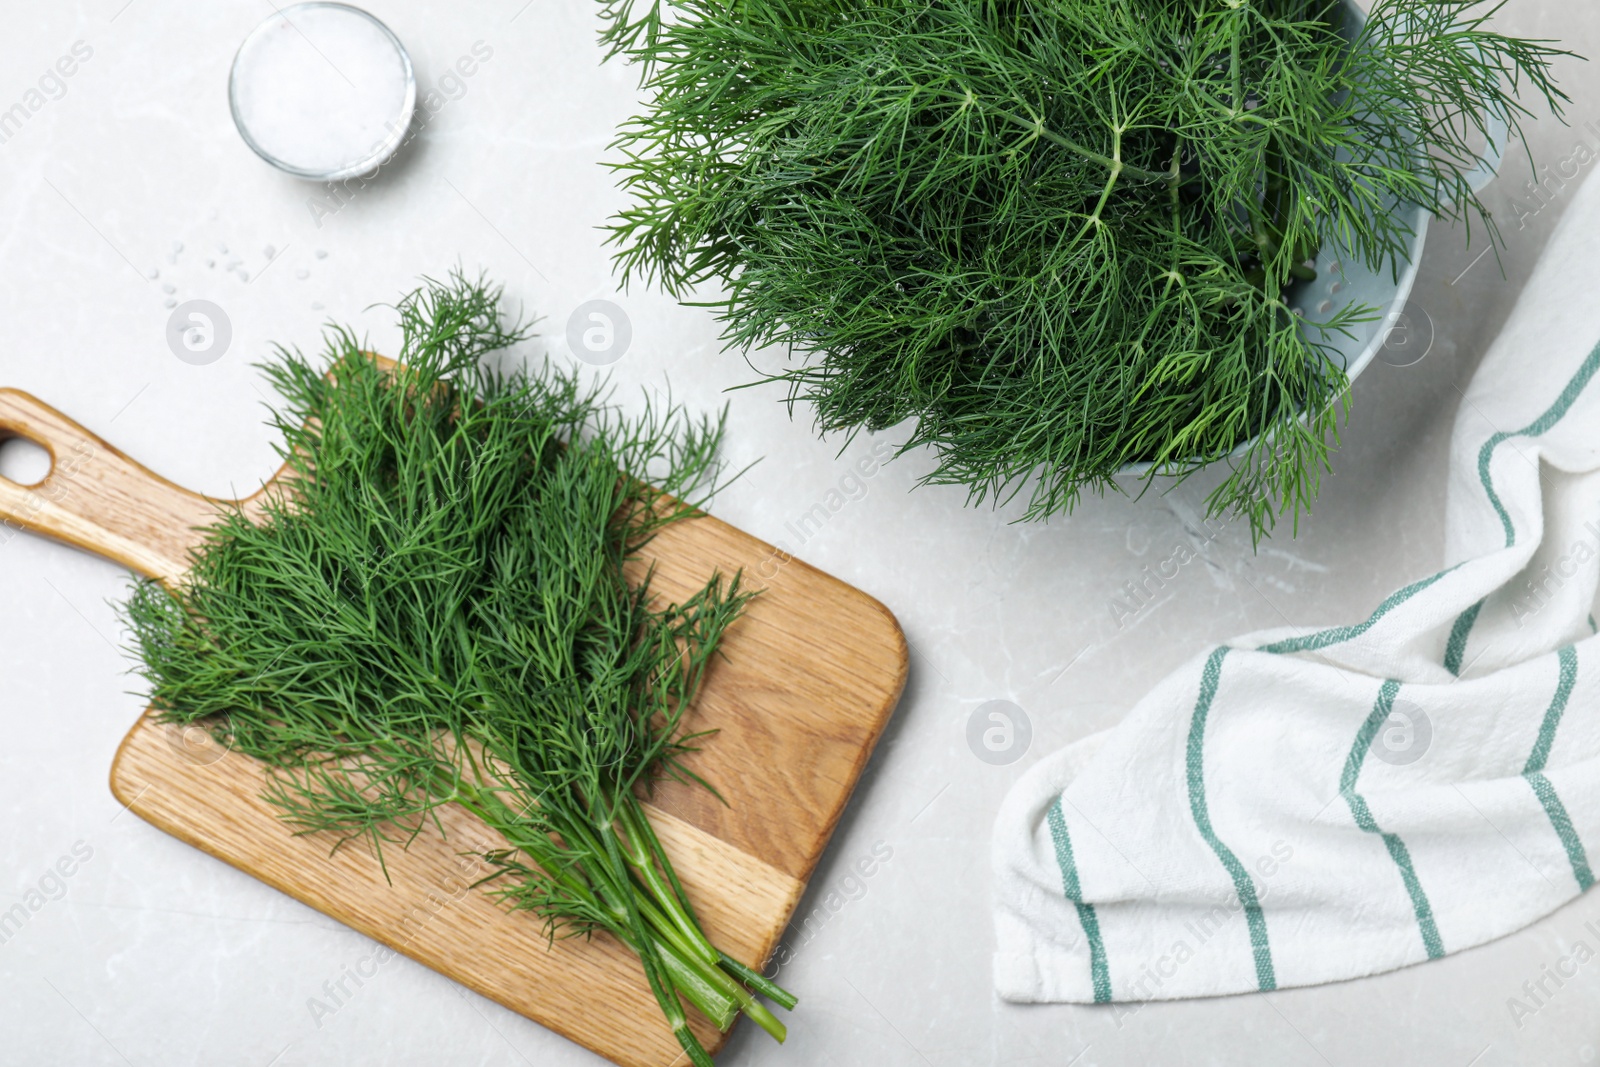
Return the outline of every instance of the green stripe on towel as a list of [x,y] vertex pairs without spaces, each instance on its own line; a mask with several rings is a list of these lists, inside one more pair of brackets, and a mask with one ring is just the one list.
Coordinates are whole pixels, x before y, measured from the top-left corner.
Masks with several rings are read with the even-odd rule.
[[1396,834],[1384,832],[1373,817],[1364,798],[1354,791],[1367,752],[1377,732],[1390,715],[1400,685],[1398,681],[1386,680],[1374,705],[1358,733],[1341,774],[1340,793],[1346,799],[1356,823],[1364,831],[1379,835],[1400,873],[1411,902],[1428,958],[1440,958],[1444,952],[1429,901],[1417,877],[1409,852],[1401,838]]
[[1366,632],[1391,610],[1427,588],[1456,568],[1452,567],[1402,588],[1383,601],[1370,617],[1362,623],[1323,630],[1304,636],[1287,639],[1263,646],[1257,651],[1278,654],[1313,651],[1354,638]]
[[[1477,467],[1480,480],[1491,504],[1502,522],[1506,548],[1515,545],[1515,528],[1493,485],[1490,469],[1493,454],[1498,445],[1513,436],[1538,436],[1553,428],[1565,415],[1600,367],[1600,345],[1597,344],[1549,409],[1523,429],[1512,433],[1498,432],[1490,436],[1480,448]],[[1456,643],[1458,630],[1460,645],[1463,650],[1482,602],[1459,615],[1452,630],[1451,645]]]
[[1541,772],[1546,766],[1554,738],[1577,677],[1577,660],[1575,648],[1569,644],[1558,652],[1559,674],[1558,685],[1542,721],[1538,737],[1525,766],[1524,774]]
[[1203,766],[1203,748],[1207,718],[1219,684],[1222,661],[1229,649],[1225,645],[1215,650],[1208,659],[1204,669],[1201,686],[1188,735],[1186,765],[1189,798],[1193,819],[1201,834],[1230,875],[1248,924],[1259,990],[1266,991],[1276,989],[1275,972],[1264,918],[1254,886],[1247,872],[1236,856],[1216,835],[1210,821],[1205,793]]
[[1461,613],[1455,621],[1448,639],[1444,661],[1444,666],[1453,675],[1460,676],[1464,654],[1470,632],[1485,601],[1481,600]]
[[1595,881],[1587,859],[1586,852],[1565,808],[1553,786],[1541,772],[1526,772],[1524,776],[1529,782],[1545,811],[1565,850],[1580,890],[1587,890]]
[[1481,446],[1478,459],[1478,473],[1485,490],[1503,525],[1507,548],[1515,544],[1515,530],[1510,518],[1493,487],[1490,466],[1494,450],[1499,444],[1513,436],[1539,436],[1553,428],[1565,415],[1600,367],[1600,345],[1597,344],[1555,401],[1544,413],[1523,429],[1511,433],[1497,432]]
[[1557,688],[1543,719],[1538,736],[1523,773],[1545,811],[1564,848],[1580,890],[1586,890],[1595,882],[1585,849],[1571,822],[1569,815],[1553,786],[1543,774],[1558,726],[1575,684],[1577,673],[1577,655],[1573,646],[1567,646],[1558,653],[1560,672]]
[[1062,875],[1064,894],[1075,906],[1079,920],[1089,945],[1091,958],[1091,977],[1095,1003],[1104,1003],[1112,1000],[1108,966],[1094,905],[1084,903],[1070,840],[1061,805],[1061,797],[1057,798],[1048,811],[1048,820],[1058,865]]

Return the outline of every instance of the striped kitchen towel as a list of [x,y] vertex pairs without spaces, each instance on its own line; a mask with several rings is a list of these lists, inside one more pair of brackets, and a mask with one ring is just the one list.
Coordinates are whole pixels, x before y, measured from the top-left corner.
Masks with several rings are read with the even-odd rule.
[[1591,886],[1600,856],[1600,643],[1592,614],[1600,566],[1600,182],[1583,186],[1460,406],[1452,441],[1445,568],[1400,588],[1354,625],[1255,633],[1210,648],[1152,690],[1119,725],[1044,759],[1016,784],[998,815],[995,844],[998,992],[1009,1000],[1097,1002],[1207,996],[1330,982],[1389,970],[1490,941],[1538,920]]

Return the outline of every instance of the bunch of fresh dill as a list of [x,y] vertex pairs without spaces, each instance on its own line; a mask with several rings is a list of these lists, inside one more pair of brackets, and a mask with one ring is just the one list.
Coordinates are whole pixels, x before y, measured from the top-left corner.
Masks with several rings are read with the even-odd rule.
[[744,350],[775,344],[801,356],[773,378],[815,406],[820,431],[881,429],[916,420],[905,448],[932,444],[940,461],[927,481],[966,484],[972,501],[1007,498],[1030,485],[1029,519],[1061,512],[1130,463],[1178,478],[1225,458],[1232,472],[1208,499],[1211,514],[1242,513],[1258,536],[1313,502],[1348,383],[1331,341],[1376,309],[1354,306],[1315,326],[1295,317],[1286,300],[1322,245],[1377,269],[1392,269],[1410,245],[1402,204],[1494,226],[1464,178],[1491,115],[1518,131],[1522,82],[1559,114],[1548,44],[1490,32],[1480,0],[1377,0],[1360,30],[1341,0],[607,0],[602,42],[640,66],[647,108],[621,128],[618,174],[632,201],[610,224],[624,278],[639,275],[680,296],[703,282],[721,283],[725,342]]
[[710,1060],[686,1023],[680,995],[725,1030],[741,1009],[781,1041],[785,1028],[749,991],[793,1007],[792,996],[710,945],[636,795],[658,775],[688,775],[677,760],[696,739],[679,727],[722,637],[749,600],[737,578],[714,577],[683,603],[661,604],[648,577],[630,583],[623,567],[661,527],[698,514],[690,496],[713,487],[721,421],[693,420],[676,406],[623,417],[595,389],[552,367],[507,375],[485,369],[484,358],[528,336],[499,314],[499,290],[456,274],[444,283],[430,281],[397,303],[403,339],[398,368],[384,369],[344,328],[330,331],[327,368],[283,348],[266,371],[287,404],[275,414],[290,488],[255,521],[236,508],[210,528],[182,585],[139,584],[124,610],[154,705],[168,722],[207,724],[226,744],[269,765],[268,797],[299,832],[331,831],[346,839],[409,843],[445,804],[459,804],[504,836],[512,848],[489,853],[488,891],[545,919],[550,937],[608,932],[637,952],[658,1002],[693,1063],[709,1067]]

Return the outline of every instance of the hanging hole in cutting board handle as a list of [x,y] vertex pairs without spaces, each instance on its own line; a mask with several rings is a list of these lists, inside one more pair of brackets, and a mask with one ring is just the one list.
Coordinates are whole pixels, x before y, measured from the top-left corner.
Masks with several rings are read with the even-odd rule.
[[50,533],[51,511],[65,495],[65,488],[93,448],[93,436],[29,394],[14,389],[0,390],[0,478],[0,515],[10,526]]
[[187,570],[189,549],[198,541],[194,528],[214,520],[219,503],[190,492],[149,471],[66,416],[24,391],[0,388],[0,440],[23,439],[45,452],[51,462],[44,476],[32,484],[21,484],[6,475],[10,468],[0,467],[0,517],[8,533],[19,529],[53,538],[121,563],[142,575],[171,581]]
[[50,474],[54,465],[54,458],[47,448],[23,435],[0,435],[0,477],[25,488],[37,488]]

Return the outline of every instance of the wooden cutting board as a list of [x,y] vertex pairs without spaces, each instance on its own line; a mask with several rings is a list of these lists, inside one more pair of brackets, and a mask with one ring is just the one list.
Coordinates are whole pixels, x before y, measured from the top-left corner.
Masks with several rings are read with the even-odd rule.
[[[769,961],[907,676],[907,646],[893,615],[869,596],[710,516],[671,526],[652,542],[658,595],[680,600],[712,575],[744,569],[746,584],[763,590],[727,636],[686,727],[719,731],[685,761],[722,793],[725,805],[703,789],[664,782],[653,796],[651,816],[712,942],[758,969]],[[662,1018],[636,958],[607,935],[548,943],[536,917],[506,911],[470,884],[485,871],[465,853],[501,845],[499,837],[463,810],[445,809],[446,837],[430,832],[408,849],[385,851],[391,886],[368,847],[353,844],[331,854],[332,834],[293,837],[261,796],[262,764],[216,745],[204,731],[162,725],[147,712],[124,739],[111,770],[111,792],[137,816],[382,943],[324,989],[307,990],[330,1014],[399,952],[626,1067],[666,1067],[681,1061],[681,1050]],[[223,502],[192,493],[156,475],[29,394],[0,388],[0,439],[24,436],[50,451],[54,467],[42,481],[27,488],[0,477],[0,519],[117,561],[140,574],[172,582],[184,574],[197,533]],[[691,1008],[696,1031],[713,1054],[726,1039]],[[258,506],[271,482],[243,503]]]

